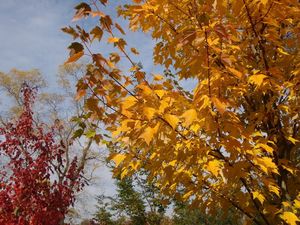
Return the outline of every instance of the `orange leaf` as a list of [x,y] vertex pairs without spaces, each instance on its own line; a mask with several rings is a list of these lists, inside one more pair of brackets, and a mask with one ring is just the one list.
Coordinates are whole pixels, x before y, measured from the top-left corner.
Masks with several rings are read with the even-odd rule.
[[108,43],[116,43],[121,39],[114,37],[109,37],[108,39]]
[[238,78],[240,79],[241,78],[243,74],[239,71],[233,68],[227,67],[228,70],[234,75]]
[[69,58],[64,64],[75,62],[84,55],[84,52],[83,51],[79,51],[81,52],[76,53],[70,57]]
[[139,53],[135,48],[131,48],[131,52],[136,55],[140,54]]

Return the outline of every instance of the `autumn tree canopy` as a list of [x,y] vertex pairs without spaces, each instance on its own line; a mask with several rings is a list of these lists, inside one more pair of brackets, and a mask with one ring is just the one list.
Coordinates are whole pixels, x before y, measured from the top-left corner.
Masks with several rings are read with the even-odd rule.
[[[186,201],[212,215],[220,208],[225,211],[230,207],[234,207],[237,213],[242,214],[244,222],[258,224],[285,224],[295,225],[300,219],[299,140],[300,56],[300,6],[298,0],[158,0],[134,0],[118,9],[118,14],[129,21],[130,30],[150,33],[156,44],[153,50],[153,61],[166,69],[165,74],[146,74],[138,64],[137,50],[127,45],[125,39],[131,39],[129,35],[105,13],[105,7],[109,4],[107,0],[92,0],[77,5],[73,21],[95,17],[100,20],[93,19],[94,26],[90,31],[81,26],[63,28],[65,32],[71,34],[76,41],[70,45],[71,52],[67,63],[75,61],[85,54],[90,56],[92,60],[83,79],[77,84],[78,97],[89,96],[86,106],[88,118],[93,121],[100,122],[96,132],[103,135],[103,139],[113,151],[110,156],[116,166],[114,172],[122,177],[129,176],[142,168],[149,172],[149,182],[154,178],[162,193]],[[95,44],[100,40],[114,46],[115,50],[106,58],[102,52],[94,52],[90,46]],[[181,86],[179,80],[188,80],[193,83],[193,91]],[[131,68],[124,70],[125,60],[131,64]]]

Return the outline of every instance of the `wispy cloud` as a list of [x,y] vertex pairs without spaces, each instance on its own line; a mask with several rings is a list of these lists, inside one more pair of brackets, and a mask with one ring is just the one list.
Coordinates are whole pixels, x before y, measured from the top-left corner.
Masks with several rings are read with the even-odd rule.
[[59,29],[69,22],[72,17],[72,1],[50,0],[22,0],[13,0],[7,1],[1,0],[0,11],[0,28],[1,32],[0,39],[0,70],[6,72],[12,68],[24,69],[39,68],[50,82],[55,80],[55,75],[58,65],[61,64],[68,54],[65,49],[68,44],[69,39]]

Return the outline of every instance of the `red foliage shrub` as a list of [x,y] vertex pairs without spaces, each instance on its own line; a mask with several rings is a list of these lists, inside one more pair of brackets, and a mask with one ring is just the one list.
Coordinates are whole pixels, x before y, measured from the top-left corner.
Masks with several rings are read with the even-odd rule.
[[36,124],[33,118],[32,103],[33,105],[35,95],[34,90],[25,85],[23,89],[24,103],[24,108],[23,112],[16,122],[9,123],[0,129],[0,152],[2,168],[0,172],[0,224],[9,225],[55,225],[62,224],[69,206],[73,204],[75,197],[75,192],[80,190],[83,186],[81,177],[81,173],[77,168],[76,157],[70,163],[71,165],[63,178],[56,175],[55,171],[64,168],[64,148],[55,138],[52,131],[48,132],[43,129],[42,125]]

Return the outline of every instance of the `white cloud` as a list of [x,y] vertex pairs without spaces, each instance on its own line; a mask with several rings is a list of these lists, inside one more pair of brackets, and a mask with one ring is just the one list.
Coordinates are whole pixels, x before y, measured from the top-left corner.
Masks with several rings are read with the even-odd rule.
[[0,28],[1,32],[0,39],[0,70],[6,72],[12,68],[25,69],[38,68],[43,72],[49,81],[54,81],[57,66],[63,62],[67,55],[66,48],[70,39],[59,30],[72,19],[72,1],[42,0],[12,0],[8,1],[0,0]]

